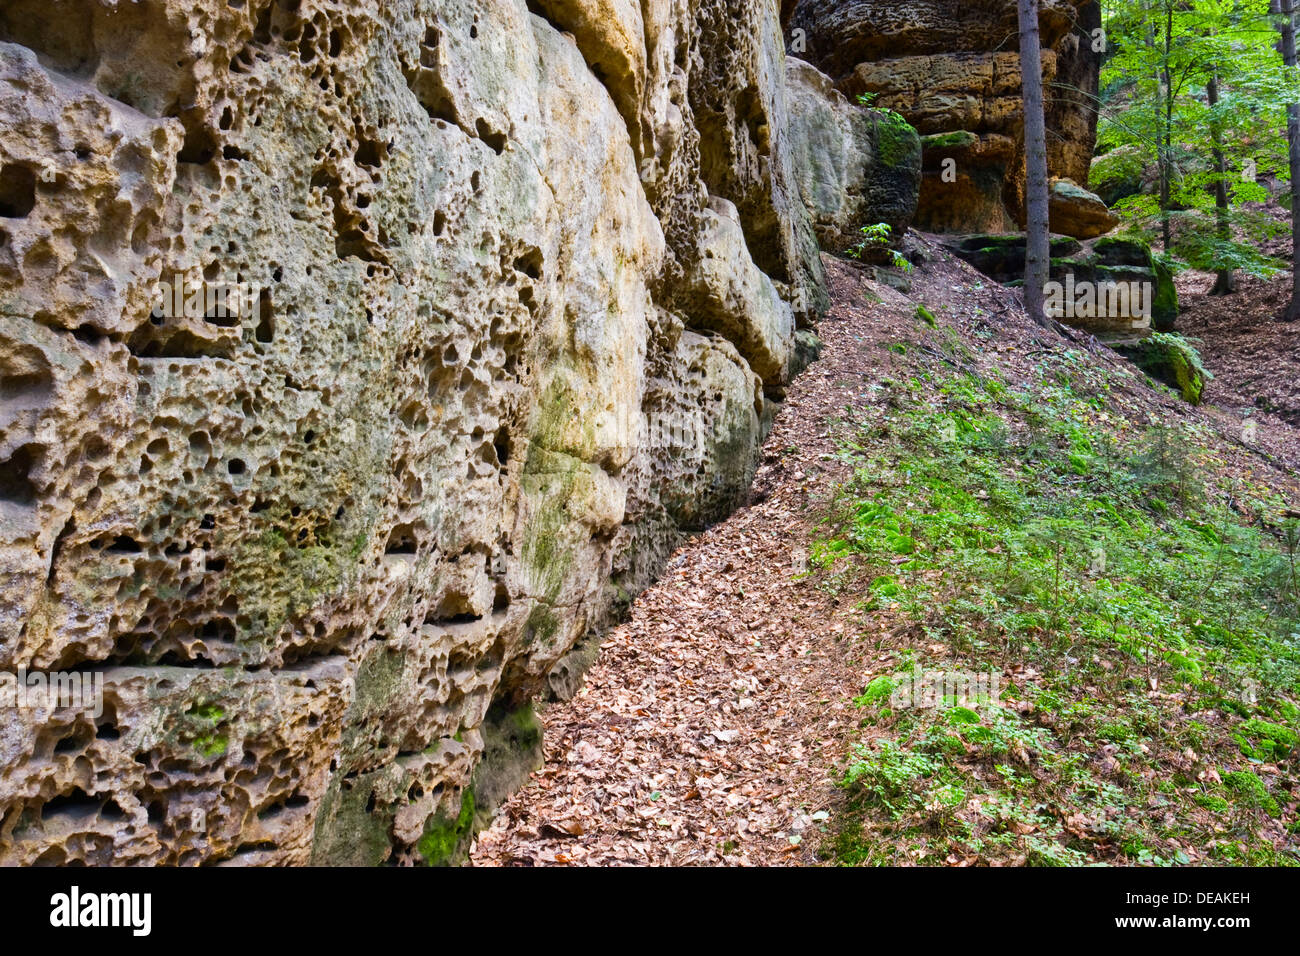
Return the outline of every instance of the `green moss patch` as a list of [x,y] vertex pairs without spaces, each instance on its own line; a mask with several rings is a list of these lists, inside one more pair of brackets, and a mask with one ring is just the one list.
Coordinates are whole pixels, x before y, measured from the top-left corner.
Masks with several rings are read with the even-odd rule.
[[428,866],[446,866],[456,862],[466,849],[473,831],[475,816],[475,799],[473,787],[467,787],[462,792],[458,813],[453,816],[440,812],[436,814],[427,821],[422,835],[417,844],[417,850]]

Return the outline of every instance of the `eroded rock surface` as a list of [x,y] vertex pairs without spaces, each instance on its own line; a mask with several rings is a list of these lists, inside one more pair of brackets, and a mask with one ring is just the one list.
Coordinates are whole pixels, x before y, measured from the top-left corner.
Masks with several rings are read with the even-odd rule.
[[[101,670],[105,710],[8,711],[0,723],[0,863],[440,863],[456,858],[473,827],[524,774],[540,743],[529,700],[570,681],[574,653],[657,570],[682,533],[722,517],[746,492],[760,441],[788,377],[795,332],[825,302],[820,261],[791,166],[782,32],[774,3],[749,0],[254,0],[10,1],[0,11],[0,670]],[[174,287],[245,285],[255,307],[230,313],[157,309],[156,282]]]
[[[874,96],[873,105],[899,111],[924,137],[924,173],[916,219],[917,228],[943,232],[1002,232],[1024,227],[1023,113],[1016,4],[1011,0],[797,0],[786,4],[787,33],[807,47],[805,52],[794,51],[830,75],[838,88],[851,97],[864,93]],[[1094,48],[1094,30],[1100,29],[1100,6],[1093,0],[1043,0],[1040,11],[1050,170],[1056,175],[1086,186],[1096,133],[1095,95],[1101,55]]]
[[1049,215],[1051,231],[1081,239],[1091,239],[1109,232],[1117,227],[1120,220],[1098,196],[1082,188],[1069,179],[1052,179],[1049,186]]
[[802,196],[811,215],[822,248],[839,254],[862,241],[861,227],[881,223],[890,225],[893,237],[902,238],[916,213],[921,174],[921,143],[914,130],[895,115],[853,104],[835,88],[831,79],[811,65],[792,57],[787,62],[788,93],[796,175]]

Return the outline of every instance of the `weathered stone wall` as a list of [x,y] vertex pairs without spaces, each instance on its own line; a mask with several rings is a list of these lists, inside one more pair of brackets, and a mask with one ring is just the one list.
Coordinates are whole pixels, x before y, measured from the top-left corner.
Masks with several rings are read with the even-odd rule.
[[862,242],[861,227],[882,223],[889,225],[893,240],[900,242],[916,213],[921,175],[921,146],[916,132],[895,114],[867,109],[851,102],[835,89],[830,78],[809,64],[793,57],[788,60],[787,79],[794,167],[801,194],[811,216],[821,247],[839,255]]
[[[923,135],[924,167],[916,225],[925,230],[955,232],[998,232],[1024,227],[1023,117],[1016,3],[1008,0],[791,0],[784,5],[791,39],[797,29],[808,49],[794,53],[821,68],[850,97],[863,93],[874,95],[873,105],[897,110]],[[1042,0],[1040,17],[1048,133],[1048,161],[1051,172],[1085,187],[1096,134],[1095,104],[1100,57],[1093,49],[1093,30],[1100,27],[1100,8],[1096,0]],[[944,160],[955,160],[955,181],[943,180]]]
[[[548,689],[569,690],[582,645],[656,570],[681,533],[722,517],[745,494],[764,427],[787,379],[793,334],[825,298],[815,239],[793,180],[786,137],[783,42],[775,0],[8,0],[0,5],[0,671],[97,669],[106,682],[104,711],[7,709],[0,717],[0,863],[398,863],[447,861],[538,752],[528,701]],[[245,283],[257,306],[239,313],[156,314],[154,283]]]

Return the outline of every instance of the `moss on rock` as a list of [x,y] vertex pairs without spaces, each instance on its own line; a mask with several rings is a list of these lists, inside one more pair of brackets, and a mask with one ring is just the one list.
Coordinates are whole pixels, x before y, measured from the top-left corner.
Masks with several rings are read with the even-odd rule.
[[349,778],[336,774],[322,800],[316,819],[311,861],[316,866],[376,866],[384,862],[391,853],[391,832],[393,812],[387,800],[379,800],[391,768],[362,774]]
[[967,148],[976,145],[979,141],[979,136],[975,133],[963,130],[931,134],[919,138],[922,150],[926,152],[948,151]]
[[1152,266],[1156,276],[1155,296],[1152,305],[1152,317],[1153,327],[1159,332],[1173,332],[1180,309],[1177,292],[1170,269],[1152,258]]
[[893,167],[906,164],[917,157],[921,149],[921,141],[917,132],[900,114],[892,112],[882,112],[876,126],[878,158],[884,166]]
[[467,850],[469,840],[474,830],[476,804],[474,787],[463,789],[458,813],[454,817],[441,811],[429,818],[416,848],[426,864],[430,866],[445,866],[457,863]]
[[1203,365],[1200,356],[1192,342],[1176,334],[1156,332],[1136,343],[1117,346],[1117,350],[1135,362],[1146,374],[1178,390],[1183,399],[1194,405],[1200,405],[1205,381],[1214,377]]

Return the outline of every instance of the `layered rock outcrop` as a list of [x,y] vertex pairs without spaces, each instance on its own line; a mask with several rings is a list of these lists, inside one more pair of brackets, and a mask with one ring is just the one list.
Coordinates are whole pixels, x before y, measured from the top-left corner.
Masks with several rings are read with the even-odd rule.
[[[1069,325],[1083,329],[1111,343],[1147,336],[1152,331],[1173,332],[1179,312],[1179,300],[1170,270],[1153,256],[1150,246],[1142,240],[1112,235],[1083,242],[1064,236],[1052,236],[1051,246],[1050,279],[1047,296],[1049,313]],[[995,280],[1012,286],[1024,283],[1026,244],[1024,233],[952,237],[946,244],[949,250]]]
[[835,89],[830,78],[811,65],[793,57],[788,59],[787,76],[794,164],[801,195],[811,215],[822,248],[840,254],[862,241],[861,227],[881,223],[890,226],[892,236],[901,239],[916,214],[921,175],[921,143],[915,131],[896,114],[861,108]]
[[[1002,232],[1024,227],[1023,117],[1016,5],[1012,0],[945,0],[921,5],[911,0],[795,0],[785,6],[792,52],[821,68],[847,95],[870,94],[874,105],[899,111],[923,135],[924,174],[916,220],[918,228],[943,232]],[[1047,104],[1049,167],[1053,174],[1085,186],[1096,135],[1095,98],[1101,54],[1094,51],[1094,31],[1101,27],[1099,5],[1093,0],[1044,0],[1040,11]]]
[[104,678],[103,708],[8,709],[0,720],[0,863],[445,863],[539,752],[528,702],[548,689],[569,690],[581,645],[654,573],[682,533],[722,517],[745,493],[762,433],[786,382],[795,330],[825,301],[815,239],[792,170],[781,23],[771,0],[392,0],[343,4],[329,0],[66,0],[12,0],[0,9],[0,672],[97,670]]

